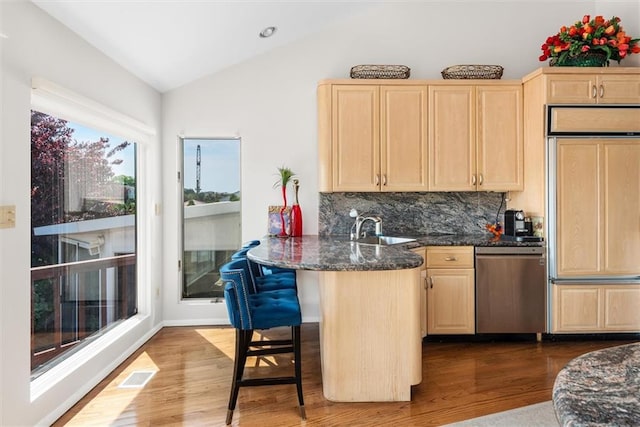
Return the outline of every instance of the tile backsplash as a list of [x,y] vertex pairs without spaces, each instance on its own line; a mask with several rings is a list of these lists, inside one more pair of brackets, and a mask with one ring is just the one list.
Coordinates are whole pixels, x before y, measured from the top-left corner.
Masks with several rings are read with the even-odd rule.
[[[367,214],[382,217],[382,234],[391,235],[467,234],[486,234],[485,224],[494,222],[504,194],[491,192],[452,192],[404,193],[319,193],[319,222],[318,233],[323,236],[332,235],[348,235],[355,220],[348,215],[352,207],[362,215]],[[365,228],[369,234],[373,234],[373,225],[368,221]],[[500,212],[499,221],[503,222],[504,204]]]

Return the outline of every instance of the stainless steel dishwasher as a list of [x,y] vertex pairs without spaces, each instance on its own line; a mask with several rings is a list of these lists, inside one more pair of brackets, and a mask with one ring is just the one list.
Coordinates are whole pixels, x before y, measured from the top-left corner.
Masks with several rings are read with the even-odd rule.
[[546,265],[543,247],[520,247],[475,247],[476,298],[476,333],[535,333],[540,334],[546,330]]

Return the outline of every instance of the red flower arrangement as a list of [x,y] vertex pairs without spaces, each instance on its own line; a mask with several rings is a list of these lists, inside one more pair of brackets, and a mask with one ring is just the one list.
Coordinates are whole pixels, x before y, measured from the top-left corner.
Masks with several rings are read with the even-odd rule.
[[558,34],[548,37],[541,47],[543,53],[538,59],[544,61],[554,57],[557,64],[562,64],[569,57],[574,57],[587,52],[597,52],[606,55],[606,65],[610,59],[619,62],[629,54],[640,53],[640,38],[633,39],[627,35],[620,24],[620,18],[614,16],[610,20],[606,20],[601,16],[597,16],[592,20],[589,15],[585,15],[581,21],[577,21],[571,27],[562,26]]

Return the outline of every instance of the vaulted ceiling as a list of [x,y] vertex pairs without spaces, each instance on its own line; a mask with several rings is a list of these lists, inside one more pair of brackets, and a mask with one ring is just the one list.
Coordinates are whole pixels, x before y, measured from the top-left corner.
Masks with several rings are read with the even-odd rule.
[[[252,1],[184,0],[32,0],[33,3],[125,68],[161,92],[170,90],[321,30],[331,23],[372,6],[373,2],[359,1],[278,1],[256,0]],[[259,33],[268,26],[278,27],[275,34],[268,38],[259,38]]]

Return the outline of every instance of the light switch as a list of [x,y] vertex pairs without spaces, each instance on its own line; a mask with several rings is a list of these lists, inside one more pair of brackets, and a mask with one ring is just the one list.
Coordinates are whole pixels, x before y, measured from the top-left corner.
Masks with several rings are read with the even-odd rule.
[[16,218],[15,214],[16,208],[15,210],[15,205],[7,205],[3,206],[0,206],[0,228],[15,228],[15,218]]

